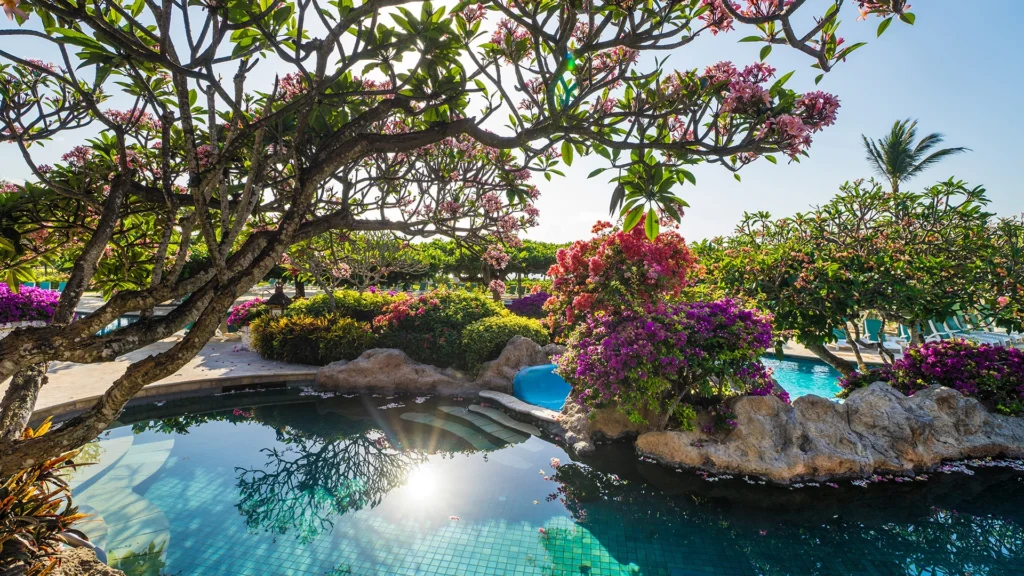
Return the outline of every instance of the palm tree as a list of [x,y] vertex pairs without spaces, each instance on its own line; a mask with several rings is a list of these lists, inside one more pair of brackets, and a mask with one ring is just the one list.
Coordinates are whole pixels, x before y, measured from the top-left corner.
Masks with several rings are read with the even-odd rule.
[[909,180],[946,157],[971,150],[965,147],[945,148],[928,154],[936,146],[942,143],[944,139],[942,134],[938,133],[929,134],[915,144],[917,133],[917,120],[906,119],[895,122],[889,134],[879,140],[872,140],[862,135],[863,142],[869,162],[877,173],[889,181],[893,192],[898,192],[900,183]]

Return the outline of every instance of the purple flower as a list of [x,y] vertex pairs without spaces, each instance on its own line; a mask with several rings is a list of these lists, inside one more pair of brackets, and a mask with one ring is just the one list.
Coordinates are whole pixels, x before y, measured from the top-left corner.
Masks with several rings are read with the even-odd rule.
[[6,283],[0,285],[0,323],[7,323],[29,321],[51,321],[61,294],[55,290],[46,290],[34,287],[22,287],[20,292],[13,292]]

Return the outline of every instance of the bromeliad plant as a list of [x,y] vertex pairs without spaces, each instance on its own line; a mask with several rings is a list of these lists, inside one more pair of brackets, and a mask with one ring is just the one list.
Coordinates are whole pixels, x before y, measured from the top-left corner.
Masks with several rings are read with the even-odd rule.
[[[772,341],[771,318],[755,310],[746,310],[730,299],[721,301],[671,304],[649,304],[642,309],[590,315],[570,337],[567,352],[559,358],[557,372],[573,385],[572,398],[582,406],[599,407],[615,404],[635,423],[646,423],[645,414],[657,413],[664,428],[674,416],[683,427],[691,427],[694,419],[694,404],[716,404],[729,395],[748,392],[759,395],[773,394],[770,372],[760,364],[759,358]],[[781,399],[788,401],[784,393],[779,393]]]
[[[16,471],[0,484],[0,573],[7,574],[25,570],[26,576],[40,576],[51,573],[58,561],[55,557],[64,541],[60,535],[85,516],[73,504],[67,477],[78,465],[72,461],[79,451],[70,451],[59,456]],[[24,432],[25,439],[43,436],[51,428],[48,420],[34,430],[30,428]]]
[[908,396],[934,385],[941,385],[955,389],[967,396],[976,398],[1002,414],[1015,415],[1024,413],[1024,351],[1015,348],[983,344],[979,345],[959,339],[925,344],[908,350],[904,358],[887,367],[855,373],[839,382],[843,390],[838,396],[845,398],[855,390],[879,381],[886,382]]

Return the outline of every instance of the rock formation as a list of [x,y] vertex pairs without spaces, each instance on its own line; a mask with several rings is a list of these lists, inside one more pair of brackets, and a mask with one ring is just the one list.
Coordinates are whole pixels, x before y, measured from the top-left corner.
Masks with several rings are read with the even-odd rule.
[[648,432],[640,435],[636,446],[640,453],[670,465],[702,468],[714,472],[757,475],[781,483],[847,477],[865,477],[877,473],[908,474],[931,468],[945,460],[995,456],[1024,457],[1024,419],[991,414],[977,401],[949,388],[933,387],[908,398],[885,383],[879,382],[855,392],[842,404],[814,396],[804,396],[787,405],[774,397],[742,396],[735,401],[733,408],[738,426],[726,435],[718,436],[698,432],[674,431]]
[[443,369],[414,361],[398,349],[369,349],[353,361],[337,361],[317,370],[316,381],[318,389],[331,391],[394,394],[398,393],[424,395],[432,394],[451,395],[471,394],[486,389],[512,393],[512,380],[517,372],[525,367],[550,363],[552,356],[564,352],[564,347],[553,345],[542,347],[525,337],[514,336],[496,360],[485,363],[481,368],[479,377],[474,380],[467,375],[451,368]]

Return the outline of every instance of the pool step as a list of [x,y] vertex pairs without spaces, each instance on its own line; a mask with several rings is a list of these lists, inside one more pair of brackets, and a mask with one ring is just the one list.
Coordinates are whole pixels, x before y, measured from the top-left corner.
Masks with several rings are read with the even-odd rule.
[[401,419],[408,421],[432,426],[449,432],[458,436],[469,443],[475,448],[479,450],[488,451],[496,450],[498,447],[492,443],[480,433],[468,427],[430,414],[415,412],[407,412],[400,415]]
[[[136,493],[133,489],[147,480],[164,466],[174,445],[174,439],[142,444],[134,443],[115,461],[88,479],[97,479],[84,489],[75,493],[75,500],[95,510],[103,525],[83,525],[84,530],[96,544],[105,550],[112,566],[123,560],[137,565],[141,558],[152,553],[162,558],[170,539],[169,523],[162,510],[147,499]],[[118,449],[122,444],[112,441],[111,451]]]
[[469,411],[481,414],[497,422],[503,426],[534,436],[541,436],[540,430],[535,426],[515,420],[503,412],[499,410],[474,404],[469,407]]
[[533,417],[546,422],[557,423],[560,417],[560,413],[546,408],[527,403],[511,395],[491,390],[480,391],[478,396],[498,402],[508,408]]
[[462,407],[448,406],[440,406],[439,409],[447,414],[470,422],[480,429],[511,444],[515,444],[527,441],[528,437],[517,434],[507,428],[488,418],[473,413]]

